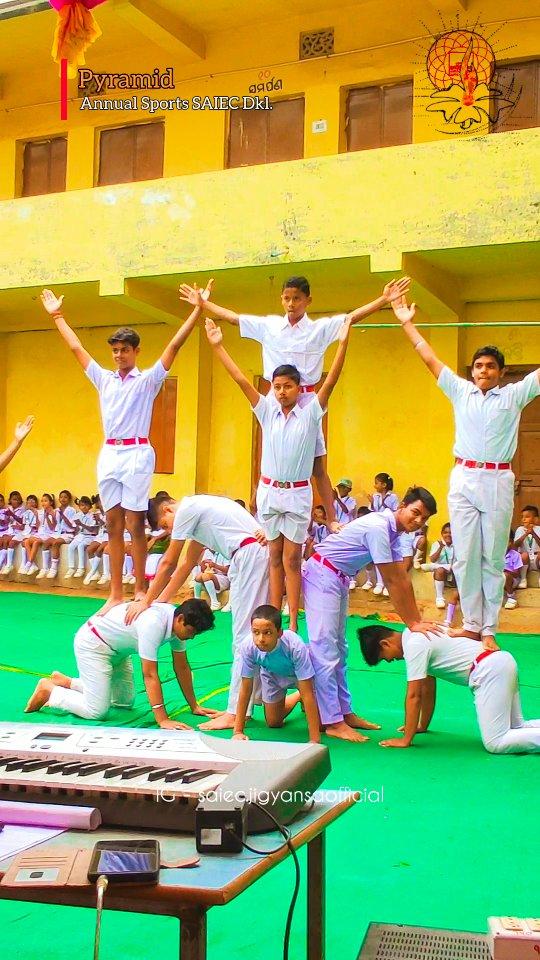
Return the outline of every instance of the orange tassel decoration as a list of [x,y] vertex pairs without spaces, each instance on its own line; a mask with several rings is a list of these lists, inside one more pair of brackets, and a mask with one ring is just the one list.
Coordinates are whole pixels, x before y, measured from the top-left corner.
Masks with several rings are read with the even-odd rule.
[[68,77],[72,79],[76,76],[78,67],[85,64],[85,52],[92,43],[101,36],[101,31],[90,10],[105,0],[48,0],[58,13],[58,20],[54,36],[52,51],[52,58],[58,63],[65,59],[67,63]]

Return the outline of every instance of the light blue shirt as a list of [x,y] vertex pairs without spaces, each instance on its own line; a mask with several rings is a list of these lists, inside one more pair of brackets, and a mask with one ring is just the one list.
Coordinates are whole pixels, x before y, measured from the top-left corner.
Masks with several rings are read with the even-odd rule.
[[493,388],[485,394],[471,382],[459,377],[447,367],[443,367],[438,379],[438,385],[453,404],[456,432],[453,452],[456,457],[484,462],[502,463],[511,461],[516,451],[520,416],[524,407],[540,395],[540,384],[537,371],[531,372],[519,382]]
[[354,577],[362,569],[370,563],[383,564],[403,560],[403,553],[399,542],[400,534],[397,530],[395,516],[389,509],[378,513],[373,513],[356,519],[347,524],[339,533],[329,535],[316,551],[329,561],[339,570],[350,577]]
[[383,495],[377,492],[373,494],[371,508],[372,512],[380,512],[387,509],[394,511],[399,507],[400,499],[396,493],[390,491]]
[[242,678],[253,678],[256,668],[260,668],[261,672],[284,677],[293,677],[299,680],[306,680],[314,677],[314,671],[308,648],[299,635],[290,630],[284,630],[273,651],[267,652],[260,651],[251,638],[247,640],[241,645],[242,665]]

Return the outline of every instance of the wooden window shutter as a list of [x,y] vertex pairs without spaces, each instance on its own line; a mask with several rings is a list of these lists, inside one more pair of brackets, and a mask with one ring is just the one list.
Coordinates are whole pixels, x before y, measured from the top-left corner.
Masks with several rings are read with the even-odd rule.
[[154,402],[149,438],[156,454],[156,461],[155,472],[173,474],[174,469],[176,420],[177,398],[177,377],[167,377],[163,383],[162,387]]
[[42,141],[31,141],[25,144],[23,155],[23,179],[22,196],[31,196],[65,191],[66,183],[67,140],[64,136]]
[[413,81],[407,81],[402,83],[377,87],[355,88],[348,92],[346,113],[347,151],[353,151],[405,144],[412,142]]
[[[535,127],[540,125],[540,60],[497,67],[492,86],[500,90],[503,97],[514,99],[521,90],[516,106],[502,111],[499,120],[491,126],[491,132],[500,132]],[[494,97],[494,105],[496,108],[498,99]]]
[[272,111],[252,110],[231,111],[228,146],[228,159],[227,164],[229,168],[298,159],[304,156],[304,98],[300,97],[288,100],[274,101]]
[[146,124],[139,124],[102,131],[100,137],[100,148],[98,186],[158,178],[163,177],[164,135],[164,124],[160,122]]

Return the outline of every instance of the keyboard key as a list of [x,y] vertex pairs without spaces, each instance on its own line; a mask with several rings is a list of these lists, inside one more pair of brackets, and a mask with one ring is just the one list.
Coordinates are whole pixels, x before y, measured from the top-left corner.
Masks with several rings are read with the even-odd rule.
[[133,779],[138,776],[153,772],[156,768],[152,766],[138,766],[127,770],[122,774],[121,779],[126,780]]
[[199,770],[193,773],[188,774],[184,777],[182,782],[187,784],[192,783],[205,778],[210,775],[215,773],[216,771],[209,769]]

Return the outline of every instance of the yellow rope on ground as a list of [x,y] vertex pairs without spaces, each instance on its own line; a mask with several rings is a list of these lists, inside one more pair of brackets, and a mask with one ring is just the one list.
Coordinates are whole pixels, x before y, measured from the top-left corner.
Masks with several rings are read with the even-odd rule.
[[[228,685],[220,688],[217,688],[209,693],[199,698],[198,699],[198,703],[202,704],[205,703],[212,698],[217,695],[228,691],[229,687]],[[179,714],[182,713],[191,712],[190,708],[187,704],[170,714],[170,718],[173,719]]]

